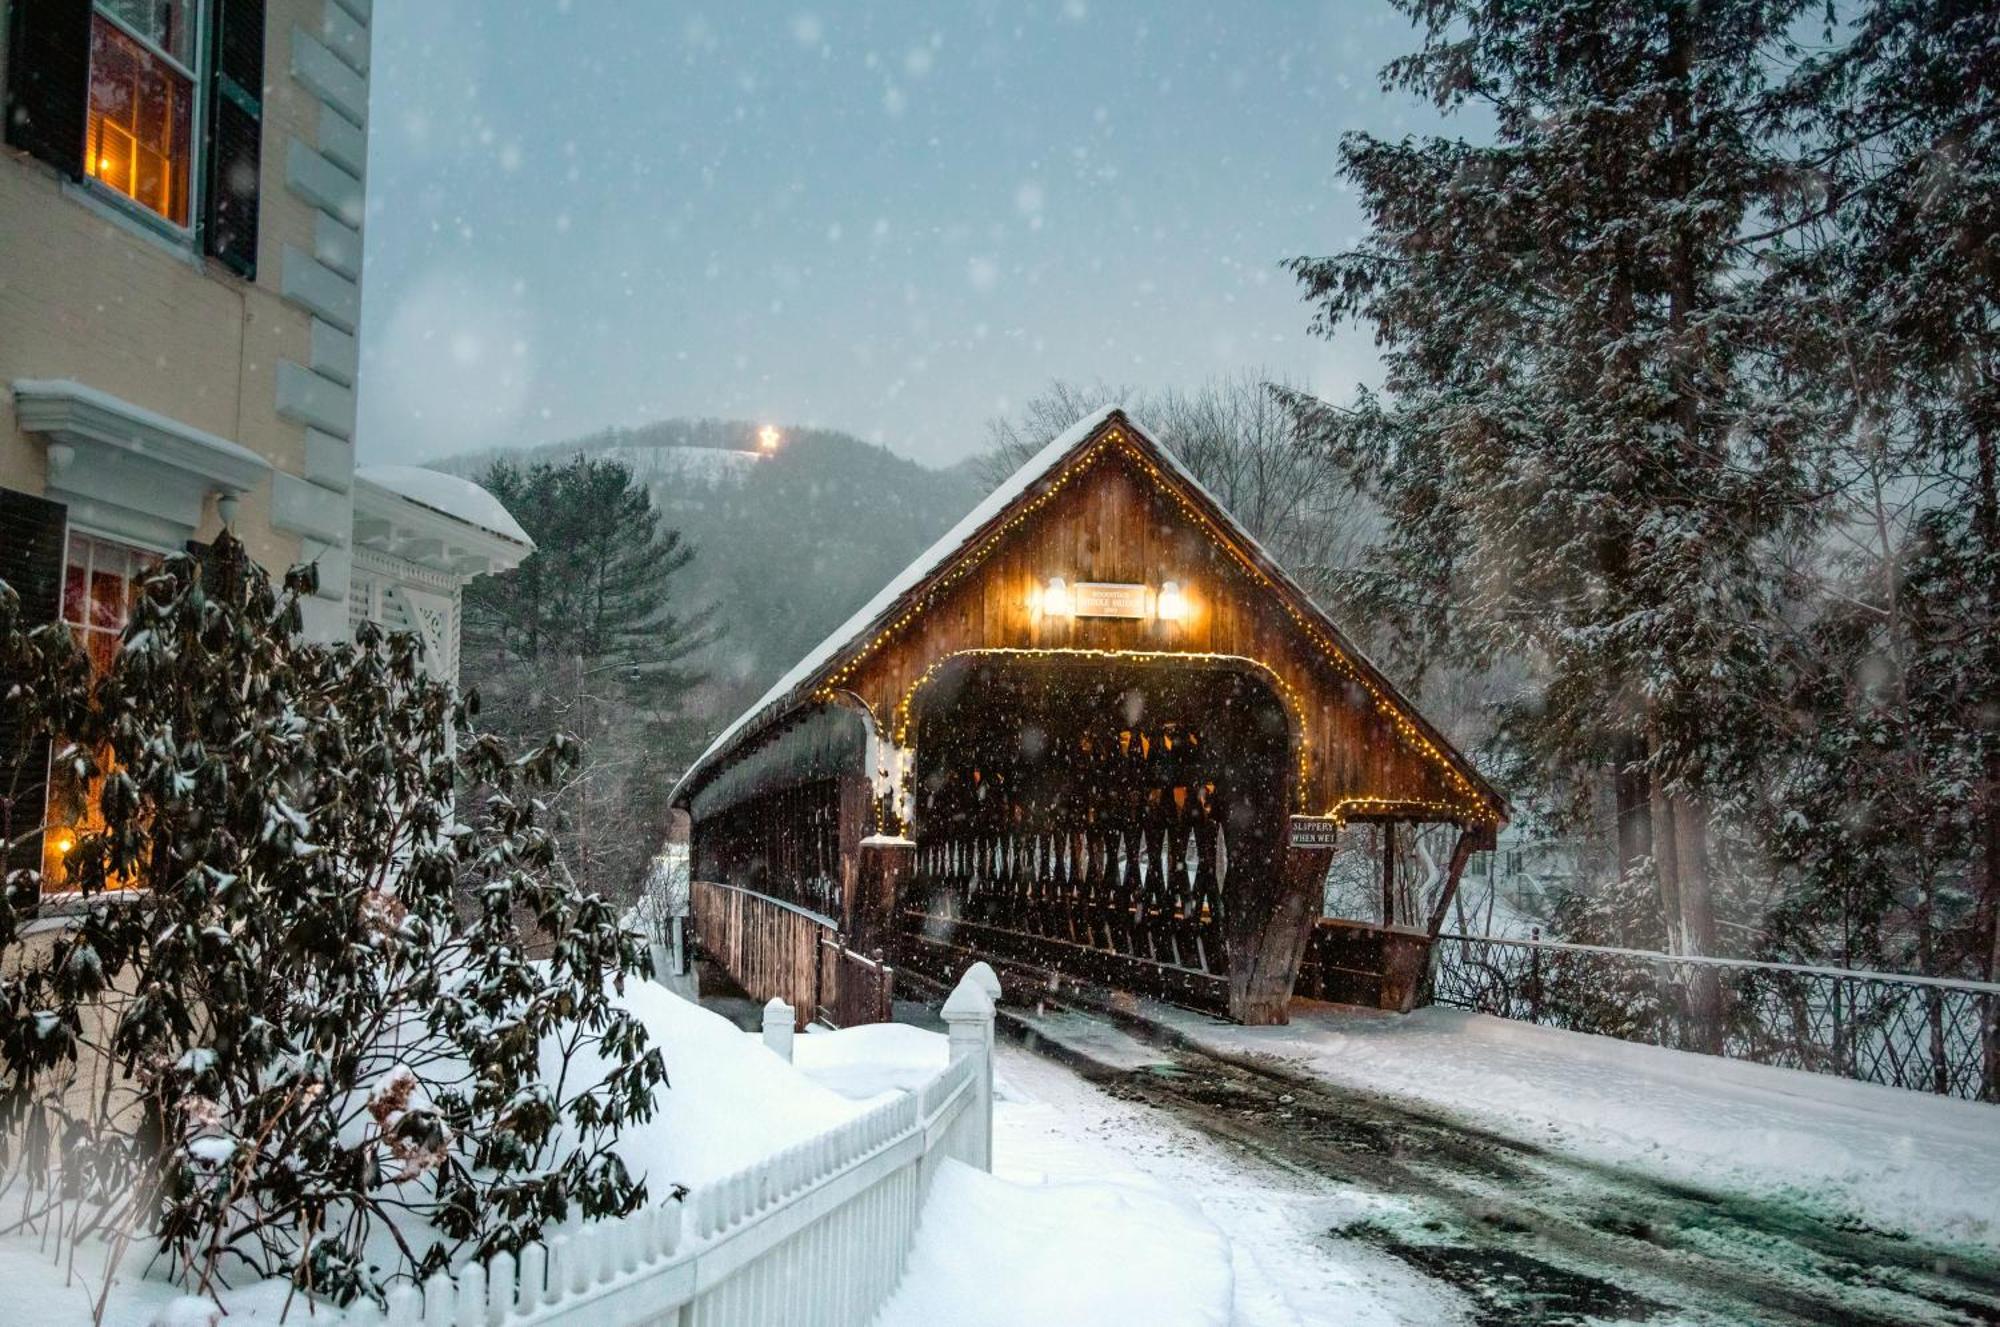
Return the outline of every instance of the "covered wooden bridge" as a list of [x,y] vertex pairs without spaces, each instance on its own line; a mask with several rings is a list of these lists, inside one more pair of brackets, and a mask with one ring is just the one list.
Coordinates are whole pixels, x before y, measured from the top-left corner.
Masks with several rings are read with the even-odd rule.
[[[1226,1011],[1241,1022],[1282,1022],[1303,962],[1315,995],[1408,1009],[1446,905],[1472,851],[1491,846],[1505,802],[1165,449],[1116,408],[1090,415],[1044,449],[785,676],[693,764],[672,795],[691,815],[695,930],[758,998],[805,990],[806,926],[840,934],[844,947],[942,973],[975,956]],[[1384,915],[1365,921],[1322,921],[1322,901],[1334,848],[1366,825],[1386,850],[1398,840],[1380,827],[1418,823],[1454,829],[1429,916],[1397,915],[1392,851],[1382,851]]]

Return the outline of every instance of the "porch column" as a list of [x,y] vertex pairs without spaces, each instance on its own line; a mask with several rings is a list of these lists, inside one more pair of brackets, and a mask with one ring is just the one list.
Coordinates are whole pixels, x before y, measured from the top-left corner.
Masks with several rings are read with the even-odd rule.
[[1230,900],[1229,1017],[1246,1025],[1275,1025],[1289,1022],[1288,1008],[1304,948],[1321,911],[1323,883],[1335,848],[1329,838],[1323,845],[1310,835],[1311,846],[1291,846],[1295,837],[1288,819],[1268,887]]

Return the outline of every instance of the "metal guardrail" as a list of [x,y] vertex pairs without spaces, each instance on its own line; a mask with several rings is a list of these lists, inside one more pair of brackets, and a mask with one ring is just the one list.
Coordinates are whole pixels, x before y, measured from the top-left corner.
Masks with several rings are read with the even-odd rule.
[[[1603,1035],[1974,1100],[2000,1101],[2000,984],[1747,960],[1676,956],[1638,950],[1446,933],[1435,942],[1430,979],[1431,1002],[1571,1030]],[[1697,1017],[1693,986],[1704,978],[1721,988],[1721,1026],[1708,1026]]]

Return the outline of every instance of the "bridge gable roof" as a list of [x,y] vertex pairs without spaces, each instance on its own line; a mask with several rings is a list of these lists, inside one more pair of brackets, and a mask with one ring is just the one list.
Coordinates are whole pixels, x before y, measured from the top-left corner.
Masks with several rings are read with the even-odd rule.
[[898,630],[964,560],[980,556],[1011,533],[1017,517],[1105,445],[1120,447],[1149,470],[1154,480],[1184,502],[1270,593],[1280,597],[1301,629],[1341,656],[1468,782],[1497,819],[1506,816],[1505,800],[1347,637],[1305,591],[1177,457],[1116,405],[1088,414],[1040,450],[793,667],[721,733],[683,775],[670,797],[684,806],[690,795],[757,738],[813,701],[831,679],[850,669],[888,636]]

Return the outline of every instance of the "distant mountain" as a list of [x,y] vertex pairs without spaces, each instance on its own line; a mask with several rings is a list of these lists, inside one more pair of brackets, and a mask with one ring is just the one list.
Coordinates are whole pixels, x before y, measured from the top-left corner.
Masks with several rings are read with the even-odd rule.
[[621,459],[647,486],[665,522],[694,544],[696,559],[680,577],[688,606],[712,603],[724,635],[704,662],[713,680],[698,703],[704,719],[718,730],[976,504],[987,489],[969,462],[936,471],[840,431],[787,428],[775,454],[757,455],[757,424],[705,419],[667,421],[508,452],[489,450],[453,458],[436,467],[475,478],[503,454],[517,461],[559,460],[582,453]]

